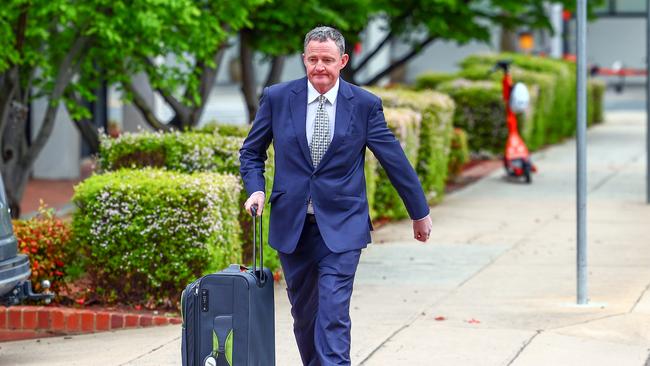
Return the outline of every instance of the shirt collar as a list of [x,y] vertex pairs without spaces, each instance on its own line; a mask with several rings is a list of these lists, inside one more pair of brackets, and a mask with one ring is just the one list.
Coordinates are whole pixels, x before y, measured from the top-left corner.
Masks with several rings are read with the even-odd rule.
[[[330,102],[330,104],[334,105],[338,94],[339,86],[339,80],[338,78],[335,84],[329,91],[324,94],[325,98]],[[308,105],[317,100],[320,94],[314,87],[309,80],[307,80],[308,88]]]

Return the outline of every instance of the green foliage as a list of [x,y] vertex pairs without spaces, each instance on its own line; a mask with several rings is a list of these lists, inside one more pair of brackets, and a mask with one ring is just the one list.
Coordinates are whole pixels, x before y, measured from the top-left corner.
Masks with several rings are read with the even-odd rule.
[[223,124],[216,122],[211,122],[206,124],[202,127],[196,130],[198,132],[211,133],[222,136],[227,137],[237,137],[244,138],[247,136],[250,129],[250,125]]
[[[408,108],[392,108],[388,107],[384,109],[384,113],[387,124],[401,144],[402,148],[405,152],[407,158],[414,168],[417,163],[417,156],[419,145],[419,135],[421,119],[421,114]],[[380,217],[397,219],[408,217],[408,213],[399,195],[391,183],[385,170],[381,167],[376,170],[374,175],[371,179],[375,179],[374,193],[375,197],[373,201],[373,212],[379,213]]]
[[465,163],[469,162],[470,158],[469,153],[467,138],[465,131],[459,128],[454,128],[453,131],[448,166],[449,178],[453,178],[457,176],[462,172],[462,168]]
[[[418,112],[421,116],[419,132],[419,145],[415,161],[415,168],[428,200],[431,203],[439,202],[443,197],[447,173],[447,165],[452,129],[452,120],[454,113],[454,102],[447,96],[438,92],[428,91],[417,92],[408,90],[396,89],[382,89],[372,88],[371,91],[382,98],[384,107],[408,108]],[[405,213],[401,200],[383,201],[387,198],[396,197],[392,194],[382,194],[381,184],[390,184],[386,179],[382,179],[380,174],[375,201],[376,210],[380,215],[384,215],[388,212],[391,216],[385,215],[391,218],[403,218]],[[385,211],[380,210],[381,205],[386,205]],[[386,187],[386,191],[395,188],[391,187]]]
[[431,89],[438,89],[439,85],[443,83],[454,79],[458,77],[456,74],[450,73],[429,72],[420,75],[416,78],[416,82],[415,87],[416,90]]
[[152,169],[132,170],[127,169],[93,176],[76,186],[73,201],[78,207],[73,218],[76,250],[93,282],[97,296],[107,302],[144,302],[148,304],[173,306],[185,285],[201,275],[223,269],[230,263],[238,263],[241,258],[240,230],[237,216],[240,209],[238,198],[241,187],[236,176],[202,172],[187,174]]
[[[102,136],[99,162],[102,169],[108,171],[124,168],[155,167],[185,173],[204,171],[233,174],[239,177],[239,150],[248,131],[249,126],[237,126],[216,124],[210,124],[195,132],[175,132],[171,133],[147,132],[132,134],[126,133],[115,140]],[[241,241],[243,248],[243,263],[250,263],[252,259],[252,220],[242,207],[249,195],[242,189],[238,199],[240,209],[237,214],[241,228]],[[274,270],[280,267],[276,251],[266,244],[265,251],[265,265]],[[271,147],[268,152],[269,158],[265,175],[267,180],[267,188],[272,187],[273,167],[273,152]],[[269,209],[264,210],[265,238],[268,238]]]
[[501,96],[501,84],[489,81],[471,81],[464,79],[459,79],[442,84],[438,90],[451,96],[456,104],[456,108],[453,122],[454,126],[462,129],[468,132],[468,143],[470,150],[482,152],[486,151],[496,153],[502,151],[504,142],[507,136],[507,129],[505,129],[505,110]]
[[225,137],[220,135],[194,132],[175,132],[171,133],[151,132],[142,132],[140,133],[125,133],[116,139],[111,138],[104,135],[101,140],[99,162],[102,169],[106,171],[116,170],[122,168],[134,168],[147,166],[164,168],[176,171],[190,173],[198,171],[226,172],[236,174],[239,166],[238,151],[243,141],[243,138]]
[[[462,69],[457,75],[462,78],[437,84],[437,89],[450,95],[457,104],[454,126],[465,129],[468,134],[468,143],[471,151],[498,154],[502,152],[507,134],[507,127],[505,121],[505,108],[502,101],[501,79],[501,72],[489,73],[490,68],[500,59],[512,59],[511,74],[514,82],[523,82],[529,89],[531,96],[531,106],[526,113],[518,116],[519,131],[530,150],[535,150],[547,144],[554,143],[568,136],[572,136],[575,131],[576,105],[575,84],[575,65],[564,61],[517,54],[496,54],[474,55],[467,58],[461,63]],[[588,92],[590,103],[588,113],[588,120],[591,125],[595,119],[602,119],[602,107],[603,85],[590,79]],[[426,76],[422,76],[422,80],[427,80]]]
[[589,98],[590,116],[588,120],[590,124],[600,123],[604,121],[604,109],[603,102],[606,86],[605,82],[601,80],[591,79],[589,82],[590,100]]
[[267,55],[285,55],[302,52],[304,37],[306,33],[319,24],[335,27],[346,34],[346,42],[357,42],[359,32],[366,26],[370,15],[378,10],[374,1],[370,0],[349,1],[345,0],[333,0],[325,2],[316,0],[307,0],[301,1],[298,7],[294,1],[288,0],[277,0],[266,3],[251,13],[251,24],[244,30],[252,35],[249,39],[253,48]]
[[41,206],[37,216],[30,219],[13,221],[13,228],[18,244],[18,248],[20,252],[28,255],[31,267],[31,277],[32,287],[38,292],[43,290],[41,284],[43,280],[51,280],[51,289],[55,294],[66,288],[66,281],[71,268],[69,260],[73,254],[68,246],[71,236],[71,232],[69,224],[54,216],[52,210]]
[[[464,60],[461,64],[463,68],[481,65],[485,67],[492,66],[499,59],[511,59],[516,67],[526,71],[544,74],[549,80],[547,84],[542,85],[538,79],[535,83],[540,87],[540,101],[543,105],[539,110],[535,108],[534,112],[540,115],[534,120],[541,125],[535,127],[534,136],[530,147],[534,149],[543,145],[560,141],[564,137],[572,135],[574,131],[576,111],[575,76],[575,65],[564,61],[512,53],[473,55]],[[513,75],[513,81],[517,81],[516,75]]]

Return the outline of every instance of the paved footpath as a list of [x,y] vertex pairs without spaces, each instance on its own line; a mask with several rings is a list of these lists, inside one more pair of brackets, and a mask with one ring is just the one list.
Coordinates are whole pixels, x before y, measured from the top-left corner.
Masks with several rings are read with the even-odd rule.
[[[434,228],[430,243],[422,246],[413,240],[409,221],[384,226],[374,234],[374,244],[363,252],[352,301],[353,337],[353,365],[482,365],[597,365],[636,366],[649,365],[650,323],[650,205],[645,204],[645,116],[641,113],[608,114],[608,123],[591,129],[588,134],[588,204],[589,286],[590,306],[576,306],[575,144],[572,140],[537,153],[534,157],[539,170],[531,185],[508,181],[500,170],[475,184],[453,194],[432,210]],[[71,337],[0,343],[0,365],[140,365],[180,365],[180,329],[178,325]],[[292,333],[287,299],[282,286],[278,284],[276,291],[277,366],[300,365]]]

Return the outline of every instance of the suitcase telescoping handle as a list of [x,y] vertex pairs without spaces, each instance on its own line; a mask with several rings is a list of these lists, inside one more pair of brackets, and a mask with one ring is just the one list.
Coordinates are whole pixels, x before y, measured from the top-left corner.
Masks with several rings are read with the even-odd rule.
[[[259,224],[259,244],[257,240],[257,213],[258,207],[256,204],[251,206],[251,212],[253,219],[253,274],[255,277],[258,287],[263,287],[267,279],[264,271],[263,260],[263,221],[260,217]],[[257,259],[256,248],[258,244],[259,246],[259,257],[260,269],[258,274],[256,266]]]

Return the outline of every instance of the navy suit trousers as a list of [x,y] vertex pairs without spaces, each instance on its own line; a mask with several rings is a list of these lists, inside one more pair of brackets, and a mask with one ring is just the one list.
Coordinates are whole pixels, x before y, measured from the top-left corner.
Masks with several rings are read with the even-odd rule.
[[340,253],[332,252],[325,244],[316,222],[306,219],[296,250],[290,254],[278,252],[287,284],[287,290],[294,322],[294,332],[303,364],[310,366],[350,365],[351,321],[349,314],[349,309],[354,277],[362,249],[351,250]]

